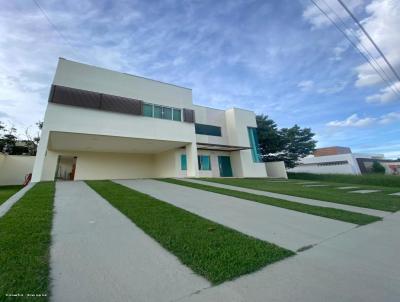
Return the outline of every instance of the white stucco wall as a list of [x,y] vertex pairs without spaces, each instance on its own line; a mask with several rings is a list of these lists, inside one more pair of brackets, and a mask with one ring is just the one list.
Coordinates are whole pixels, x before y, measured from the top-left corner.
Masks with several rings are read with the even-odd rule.
[[[137,99],[151,103],[179,108],[189,108],[195,110],[196,122],[221,127],[222,137],[195,135],[194,124],[126,114],[49,103],[45,115],[41,138],[33,171],[33,181],[48,180],[54,179],[58,156],[63,153],[78,156],[76,179],[91,177],[103,178],[103,171],[110,171],[110,178],[116,178],[118,169],[122,177],[176,177],[219,176],[219,169],[208,172],[198,170],[196,142],[211,143],[225,145],[250,146],[247,127],[256,127],[255,114],[250,111],[239,109],[220,110],[211,108],[193,105],[192,100],[192,91],[189,89],[144,78],[66,60],[60,59],[53,82],[54,84]],[[141,162],[135,160],[140,155],[120,153],[125,155],[102,154],[89,147],[76,152],[66,151],[66,148],[60,149],[51,148],[50,134],[54,132],[73,133],[125,138],[179,142],[185,149],[187,157],[187,172],[180,171],[180,152],[175,149],[148,156],[155,160],[152,165],[148,167],[146,158]],[[233,174],[237,177],[266,177],[265,164],[253,162],[250,150],[230,152]],[[217,157],[212,156],[212,166],[218,168]],[[117,157],[129,160],[127,167],[123,167],[122,162]],[[142,174],[132,172],[135,162]],[[93,168],[94,172],[88,170],[96,164],[103,166]],[[106,150],[106,152],[119,152],[115,150]],[[151,173],[145,169],[152,169]]]
[[192,104],[192,89],[181,87],[141,77],[84,64],[67,60],[60,58],[54,79],[53,84],[114,95],[130,98],[137,99],[156,104],[176,107],[180,108],[191,108]]
[[32,173],[34,163],[35,159],[35,156],[10,155],[6,155],[0,152],[0,186],[5,185],[22,185],[24,182],[26,174]]
[[[254,112],[242,109],[234,108],[225,111],[226,125],[229,141],[231,145],[239,146],[250,147],[249,137],[247,127],[257,127],[255,116]],[[231,158],[237,177],[266,177],[267,175],[264,163],[257,163],[253,161],[250,149],[240,151],[232,152],[232,156]]]
[[283,178],[287,179],[288,178],[287,175],[285,165],[283,161],[277,161],[275,162],[266,162],[265,165],[268,177],[277,178]]
[[[362,174],[359,168],[354,154],[340,154],[338,155],[333,155],[314,157],[312,156],[301,159],[300,162],[301,164],[291,169],[286,170],[289,172],[298,172],[322,174]],[[347,161],[347,164],[333,165],[317,165],[320,163],[334,162],[337,161]]]

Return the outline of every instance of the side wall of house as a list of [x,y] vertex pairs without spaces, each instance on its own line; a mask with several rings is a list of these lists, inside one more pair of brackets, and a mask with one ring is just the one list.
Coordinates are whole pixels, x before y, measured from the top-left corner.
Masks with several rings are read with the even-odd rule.
[[35,156],[10,155],[5,155],[0,152],[0,186],[7,185],[22,185],[24,182],[26,174],[32,173],[34,163],[35,159]]

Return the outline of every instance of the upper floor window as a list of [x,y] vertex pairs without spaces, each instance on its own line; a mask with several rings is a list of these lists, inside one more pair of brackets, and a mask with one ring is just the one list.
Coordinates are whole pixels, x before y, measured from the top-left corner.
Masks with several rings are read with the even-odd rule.
[[253,161],[257,163],[262,162],[261,157],[259,145],[258,138],[257,128],[252,127],[248,127],[248,132],[251,149],[251,150]]
[[214,136],[222,136],[221,131],[221,127],[211,125],[201,124],[195,123],[195,133],[198,134]]
[[143,103],[143,110],[142,114],[143,116],[152,117],[163,119],[178,121],[182,121],[182,111],[183,110],[170,107],[163,106],[151,104],[152,103]]

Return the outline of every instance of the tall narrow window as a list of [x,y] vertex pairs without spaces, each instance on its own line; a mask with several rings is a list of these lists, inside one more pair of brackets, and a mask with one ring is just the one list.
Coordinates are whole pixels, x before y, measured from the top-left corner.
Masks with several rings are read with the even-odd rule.
[[251,150],[253,161],[257,163],[262,162],[260,152],[258,140],[257,128],[249,127],[248,128],[248,132],[251,149]]
[[176,121],[181,121],[181,110],[179,109],[175,109],[174,107],[173,112],[173,120]]
[[163,108],[163,113],[162,118],[165,119],[172,120],[172,108],[164,107]]
[[154,105],[154,117],[157,118],[162,118],[162,107],[160,106]]
[[181,154],[181,170],[187,170],[187,159],[186,154]]
[[200,155],[199,154],[198,159],[199,170],[211,170],[211,165],[210,156],[204,155]]
[[144,116],[153,117],[153,106],[152,104],[144,103],[143,106],[143,114]]

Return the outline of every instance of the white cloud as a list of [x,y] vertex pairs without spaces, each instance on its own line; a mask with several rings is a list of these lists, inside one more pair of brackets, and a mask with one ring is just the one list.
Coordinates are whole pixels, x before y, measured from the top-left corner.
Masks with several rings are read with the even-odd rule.
[[[303,18],[312,24],[314,29],[320,28],[331,25],[331,21],[311,2],[306,8],[303,13]],[[327,12],[328,16],[333,20],[337,21],[338,17],[345,19],[349,17],[348,15],[337,0],[328,0],[320,1],[316,0],[316,2],[323,10]],[[346,0],[346,4],[353,12],[357,8],[361,6],[365,1],[361,0]],[[333,9],[336,13],[336,14],[329,9],[329,7]]]
[[[385,55],[394,68],[399,74],[400,68],[400,54],[399,50],[400,40],[400,4],[398,0],[374,0],[365,9],[368,15],[362,22],[364,27]],[[358,78],[356,82],[357,87],[369,86],[379,84],[383,84],[387,86],[378,93],[367,98],[368,101],[387,103],[395,100],[399,100],[399,96],[396,96],[392,88],[400,88],[400,83],[393,83],[389,85],[383,80],[369,64],[365,63],[358,66],[356,70],[358,73]],[[362,32],[358,30],[359,43],[359,47],[362,43],[375,58],[384,71],[393,81],[395,78],[393,73],[373,46]]]
[[367,117],[363,118],[359,118],[357,114],[353,114],[344,120],[337,120],[327,123],[327,126],[334,127],[365,127],[370,125],[374,123],[375,122],[375,118]]
[[399,100],[400,96],[399,97],[400,91],[400,82],[397,82],[392,85],[381,89],[379,93],[372,95],[367,97],[367,101],[371,103],[379,103],[384,104],[392,102],[396,100]]
[[389,124],[395,122],[400,121],[400,112],[391,112],[387,114],[380,117],[379,122],[381,124]]
[[299,87],[301,91],[310,91],[314,86],[314,82],[311,80],[304,80],[300,82],[297,85],[297,87]]
[[[364,7],[366,16],[361,22],[366,30],[385,55],[396,71],[400,74],[400,53],[399,49],[400,41],[400,5],[399,0],[374,0]],[[346,30],[356,36],[357,40],[358,48],[368,56],[371,54],[385,72],[375,65],[385,79],[388,74],[390,84],[379,75],[370,64],[366,62],[355,67],[357,74],[356,87],[362,87],[378,85],[386,85],[379,93],[367,97],[367,101],[372,102],[387,103],[396,100],[400,100],[399,96],[395,94],[390,86],[398,86],[399,84],[394,84],[395,76],[383,59],[364,33],[357,26]],[[311,3],[306,8],[303,13],[303,17],[311,24],[313,29],[320,28],[332,25],[328,18],[324,15]],[[337,21],[339,15],[346,23],[350,17],[337,0],[321,0],[317,2],[328,14],[333,20]],[[356,16],[361,16],[356,12],[367,2],[362,0],[352,0],[345,3]],[[344,51],[339,45],[333,49],[333,55],[332,60],[340,60]],[[336,15],[330,11],[326,3],[338,14]],[[351,26],[352,22],[346,25]]]
[[330,127],[341,127],[339,128],[348,127],[358,127],[360,128],[370,126],[374,124],[380,124],[384,125],[400,121],[400,112],[392,112],[385,114],[378,117],[368,117],[360,118],[357,114],[353,114],[344,120],[335,120],[327,123],[326,125]]

